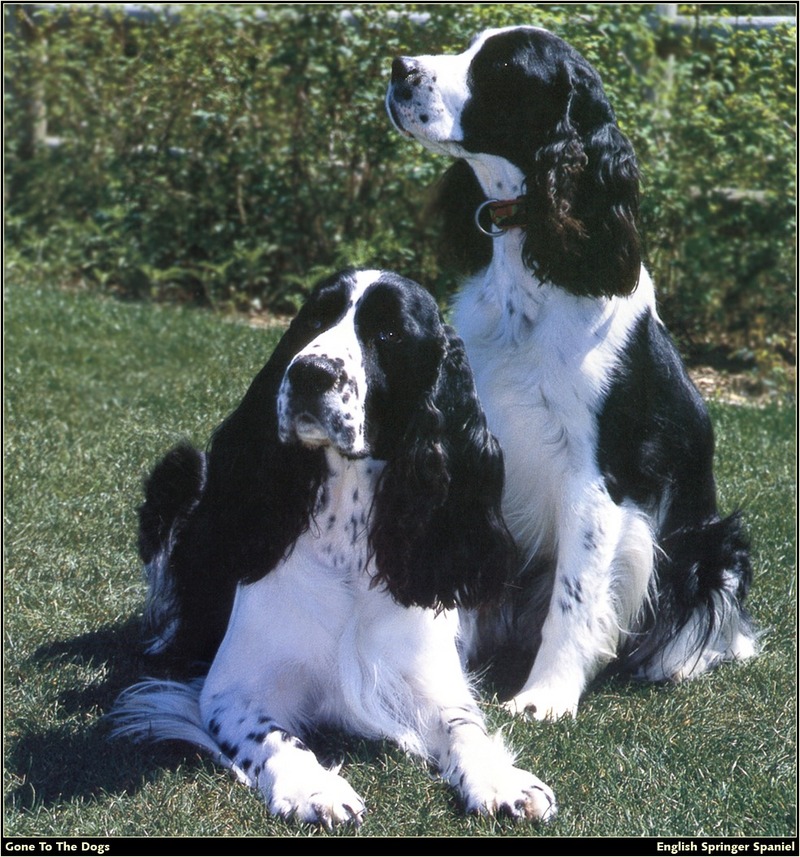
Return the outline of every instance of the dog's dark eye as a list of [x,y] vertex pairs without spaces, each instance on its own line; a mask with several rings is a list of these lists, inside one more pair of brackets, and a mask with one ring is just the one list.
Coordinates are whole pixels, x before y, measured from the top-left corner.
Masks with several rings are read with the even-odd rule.
[[402,341],[402,335],[397,331],[390,329],[385,330],[380,330],[375,337],[375,341],[380,344],[396,344]]

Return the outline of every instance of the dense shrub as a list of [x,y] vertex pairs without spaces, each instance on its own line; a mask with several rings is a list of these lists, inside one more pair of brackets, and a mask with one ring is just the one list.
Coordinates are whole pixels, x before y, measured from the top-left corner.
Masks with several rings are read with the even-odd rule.
[[[623,127],[637,146],[645,178],[643,218],[651,267],[659,283],[666,319],[684,336],[698,336],[713,325],[760,348],[790,346],[794,307],[795,89],[795,29],[717,33],[701,41],[694,32],[673,44],[675,59],[658,58],[659,27],[646,16],[653,6],[482,4],[403,4],[176,5],[134,20],[119,7],[55,6],[35,12],[6,6],[6,243],[19,266],[25,259],[124,294],[241,307],[255,302],[273,310],[290,309],[319,272],[351,263],[395,267],[423,281],[442,298],[454,283],[434,258],[435,236],[422,217],[428,189],[445,166],[441,160],[405,142],[392,130],[382,107],[391,58],[396,54],[462,50],[475,32],[490,24],[537,23],[557,31],[583,51],[601,72]],[[38,106],[44,104],[50,145],[31,143]]]
[[683,334],[697,339],[710,326],[734,343],[750,343],[764,358],[766,349],[785,355],[794,350],[796,217],[795,56],[788,47],[795,42],[795,32],[758,30],[722,31],[699,44],[699,34],[689,32],[677,46],[678,57],[665,90],[669,96],[667,121],[655,121],[642,145],[646,170],[644,227],[666,317],[679,320]]

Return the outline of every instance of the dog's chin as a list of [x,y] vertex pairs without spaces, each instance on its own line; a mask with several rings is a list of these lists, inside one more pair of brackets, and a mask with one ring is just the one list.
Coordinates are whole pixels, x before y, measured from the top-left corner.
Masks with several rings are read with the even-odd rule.
[[318,419],[309,414],[302,414],[294,419],[291,433],[298,442],[307,447],[313,449],[332,445],[332,441],[326,429]]
[[399,117],[394,116],[390,109],[390,116],[395,127],[404,137],[414,140],[425,148],[433,153],[455,158],[465,157],[466,151],[462,142],[452,138],[446,134],[437,134],[435,129],[423,124],[411,121],[404,123],[400,121]]
[[396,106],[393,98],[390,93],[386,99],[385,104],[387,113],[393,126],[398,132],[407,137],[413,139],[414,135],[409,131],[405,127],[399,111]]
[[323,448],[335,453],[343,458],[352,459],[361,459],[369,456],[369,449],[356,449],[348,442],[343,442],[343,438],[325,426],[321,421],[311,414],[302,414],[295,417],[289,431],[282,430],[281,434],[284,441],[293,441],[308,449],[313,450]]

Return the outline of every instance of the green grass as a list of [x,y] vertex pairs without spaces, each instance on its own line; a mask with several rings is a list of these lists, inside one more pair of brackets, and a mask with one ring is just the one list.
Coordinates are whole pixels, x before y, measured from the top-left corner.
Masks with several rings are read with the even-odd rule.
[[[4,479],[5,489],[5,834],[21,836],[328,836],[270,818],[258,798],[190,748],[179,745],[141,746],[109,741],[103,718],[119,691],[148,671],[139,649],[138,624],[144,593],[135,550],[136,509],[145,472],[170,445],[183,436],[200,444],[237,401],[274,346],[277,335],[205,313],[134,304],[27,285],[12,271],[6,295]],[[795,469],[794,406],[763,409],[713,405],[718,437],[718,473],[723,507],[744,506],[754,542],[756,577],[750,606],[764,632],[764,653],[751,663],[724,668],[695,682],[669,687],[607,682],[588,693],[576,720],[542,724],[513,720],[487,702],[489,721],[506,733],[523,764],[551,784],[560,801],[561,816],[545,831],[500,821],[464,818],[449,790],[391,745],[332,736],[330,751],[344,759],[344,773],[365,798],[371,811],[357,836],[538,836],[789,835],[795,833],[796,710]]]

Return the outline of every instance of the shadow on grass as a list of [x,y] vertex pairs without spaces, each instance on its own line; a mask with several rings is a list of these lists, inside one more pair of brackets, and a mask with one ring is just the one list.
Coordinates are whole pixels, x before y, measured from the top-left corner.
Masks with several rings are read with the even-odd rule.
[[[34,723],[29,730],[7,733],[6,766],[16,784],[7,790],[5,802],[7,808],[19,811],[75,800],[84,800],[108,794],[133,794],[162,772],[182,767],[188,770],[206,764],[202,751],[180,741],[137,744],[125,739],[110,739],[111,724],[106,717],[120,693],[138,680],[148,676],[182,679],[191,677],[165,658],[146,656],[143,651],[140,619],[132,619],[69,639],[41,645],[28,661],[32,669],[51,673],[62,665],[105,666],[105,676],[101,681],[60,692],[56,698],[62,721],[69,720],[70,724],[37,730]],[[388,745],[332,730],[321,730],[306,741],[324,765],[333,765],[348,760],[374,761]],[[86,728],[76,730],[73,723],[87,722]],[[200,664],[195,674],[203,672]]]
[[[52,642],[39,647],[27,662],[32,670],[51,673],[61,665],[82,666],[96,669],[101,663],[105,668],[104,679],[78,688],[61,691],[56,698],[61,720],[71,723],[38,730],[34,723],[29,730],[8,734],[6,764],[17,784],[6,793],[6,806],[19,810],[32,809],[35,805],[90,798],[102,793],[131,792],[140,788],[152,773],[198,758],[198,754],[187,745],[178,742],[138,746],[126,740],[110,740],[111,725],[102,715],[108,714],[120,692],[146,675],[170,675],[169,663],[143,655],[140,620],[133,617],[124,623],[108,626],[70,639]],[[87,722],[86,728],[76,730],[73,723]]]

